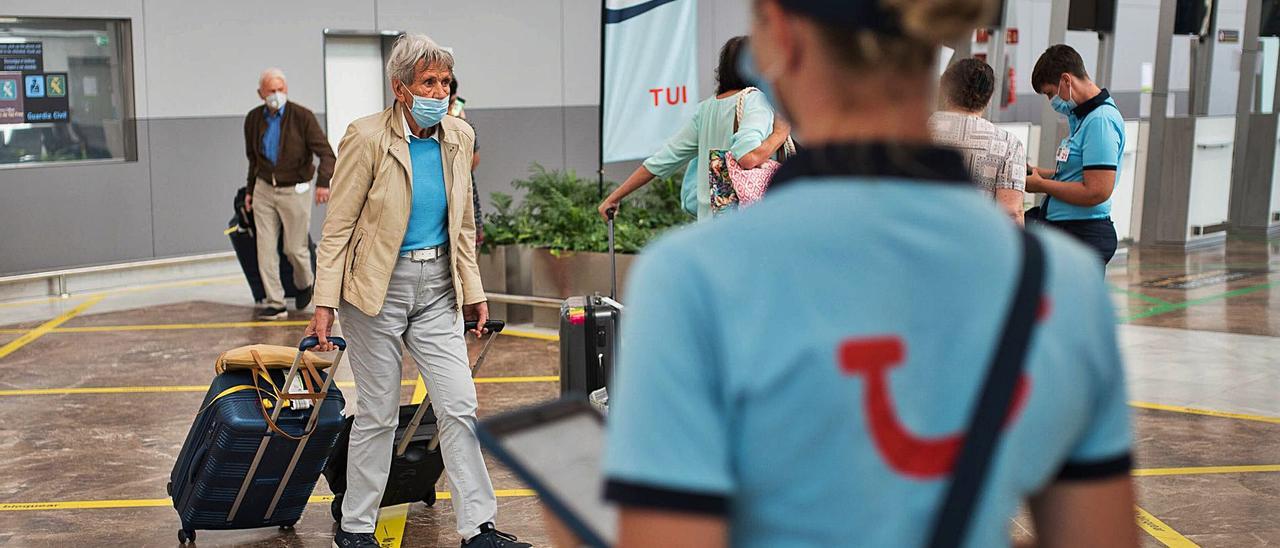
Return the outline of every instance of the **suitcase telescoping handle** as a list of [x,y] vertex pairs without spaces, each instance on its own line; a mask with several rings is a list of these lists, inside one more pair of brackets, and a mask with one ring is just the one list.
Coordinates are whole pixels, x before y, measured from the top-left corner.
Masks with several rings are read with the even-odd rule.
[[[494,333],[500,333],[505,327],[505,321],[499,320],[491,320],[493,319],[485,321],[485,329]],[[464,331],[470,331],[476,329],[478,322],[474,321],[466,321],[464,324]]]
[[[327,399],[328,392],[347,346],[345,340],[340,337],[328,337],[328,340],[339,348],[322,386],[317,392],[326,396],[314,403],[303,435],[297,441],[297,446],[273,498],[266,511],[264,520],[270,519],[314,430],[320,415],[320,410]],[[265,432],[235,499],[227,518],[228,524],[234,520],[246,493],[254,478],[266,449],[273,435],[272,429],[268,427]],[[287,392],[298,375],[305,351],[319,345],[318,337],[311,336],[303,339],[299,344],[297,353],[286,377],[283,389]],[[272,424],[276,421],[284,407],[283,402],[278,402],[269,419]]]
[[617,210],[616,208],[608,208],[606,211],[608,230],[608,243],[611,267],[611,285],[610,298],[616,300],[617,298],[617,272],[615,242],[615,225],[614,220]]
[[[304,352],[313,348],[320,344],[318,336],[308,336],[301,341],[299,345],[299,352]],[[333,344],[341,351],[345,351],[346,347],[346,341],[341,337],[331,336],[326,339]]]
[[[412,438],[422,421],[429,404],[429,396],[421,402],[395,450],[395,456],[401,456],[405,453]],[[471,374],[473,378],[484,362],[491,344],[503,330],[505,326],[505,321],[492,319],[485,322],[485,328],[491,332],[474,364],[471,368]],[[464,333],[475,329],[479,323],[475,321],[465,321],[464,326]],[[438,433],[430,442],[428,450],[433,452],[438,445],[439,437]]]

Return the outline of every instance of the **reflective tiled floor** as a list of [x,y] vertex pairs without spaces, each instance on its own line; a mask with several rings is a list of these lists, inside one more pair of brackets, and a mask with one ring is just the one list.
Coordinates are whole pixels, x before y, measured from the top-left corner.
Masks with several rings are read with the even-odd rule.
[[[212,373],[213,359],[224,349],[255,342],[293,344],[308,316],[295,314],[288,324],[255,324],[242,280],[223,278],[92,295],[0,303],[0,490],[0,546],[87,545],[170,546],[176,543],[177,519],[165,494],[165,481]],[[1280,337],[1280,241],[1232,240],[1227,246],[1203,251],[1132,250],[1109,268],[1134,407],[1140,511],[1146,546],[1249,546],[1280,542]],[[477,385],[483,417],[555,397],[558,344],[541,333],[527,331],[498,339]],[[207,546],[327,546],[333,531],[324,482],[296,530],[200,531],[199,544]],[[456,546],[449,500],[428,508],[420,504],[385,510],[378,529],[387,546]],[[546,541],[538,504],[508,472],[491,462],[503,528],[542,546]],[[1018,538],[1031,528],[1024,517],[1010,527]],[[406,402],[413,396],[415,386],[407,380],[402,392]],[[344,368],[337,378],[348,383],[351,375]],[[413,369],[406,364],[405,379],[413,379]]]

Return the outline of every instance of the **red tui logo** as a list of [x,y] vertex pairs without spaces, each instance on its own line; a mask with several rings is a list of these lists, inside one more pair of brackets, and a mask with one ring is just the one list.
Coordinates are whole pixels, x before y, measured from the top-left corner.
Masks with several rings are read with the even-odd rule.
[[[839,347],[838,358],[842,371],[847,374],[864,377],[864,409],[876,448],[888,465],[900,474],[922,479],[936,478],[948,474],[952,469],[964,440],[962,433],[932,438],[921,437],[909,431],[902,423],[892,402],[888,382],[888,371],[904,362],[906,349],[901,339],[894,335],[846,340]],[[1018,381],[1005,424],[1006,428],[1015,420],[1024,406],[1029,392],[1029,379],[1025,373]],[[1047,313],[1046,303],[1042,302],[1041,313]]]

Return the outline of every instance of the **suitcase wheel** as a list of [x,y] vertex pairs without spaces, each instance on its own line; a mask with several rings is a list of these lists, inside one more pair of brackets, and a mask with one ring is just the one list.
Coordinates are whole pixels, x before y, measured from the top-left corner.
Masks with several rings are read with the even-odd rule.
[[343,494],[340,493],[335,495],[334,499],[331,504],[331,513],[335,522],[341,522],[342,516],[342,508]]
[[429,507],[433,507],[437,501],[437,496],[433,486],[433,488],[429,492],[423,499],[422,501],[425,505]]
[[178,539],[180,544],[185,545],[189,543],[194,543],[196,536],[195,530],[180,529],[178,532]]
[[297,522],[295,521],[289,523],[280,525],[278,530],[285,532],[290,532],[294,531]]
[[169,496],[172,496],[172,483],[171,481],[166,484],[166,491]]

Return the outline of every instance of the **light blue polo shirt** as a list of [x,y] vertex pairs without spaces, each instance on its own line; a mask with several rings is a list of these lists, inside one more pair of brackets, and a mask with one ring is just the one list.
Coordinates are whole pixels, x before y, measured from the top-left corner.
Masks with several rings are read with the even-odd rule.
[[[1019,275],[1021,245],[1018,230],[987,197],[973,192],[958,154],[938,149],[904,153],[901,149],[848,146],[803,151],[783,166],[765,201],[737,215],[675,231],[645,250],[630,277],[616,379],[613,384],[606,455],[607,497],[627,507],[725,516],[735,547],[918,546],[924,543],[947,484],[950,466],[993,354]],[[1110,478],[1129,474],[1131,435],[1112,307],[1091,251],[1055,231],[1036,232],[1045,247],[1047,312],[1033,336],[1027,362],[1025,399],[1002,436],[971,529],[968,546],[1009,546],[1009,522],[1020,502],[1055,481]],[[925,181],[950,176],[950,184]]]
[[[1057,173],[1053,179],[1065,182],[1084,182],[1084,171],[1096,169],[1116,171],[1115,185],[1119,185],[1119,177],[1125,143],[1124,120],[1108,91],[1104,89],[1098,96],[1077,106],[1068,117],[1070,136],[1059,146],[1067,148],[1068,154],[1066,161],[1057,161]],[[1105,219],[1110,217],[1111,199],[1091,207],[1076,206],[1050,197],[1047,208],[1047,220],[1054,221]]]
[[448,207],[440,141],[433,137],[421,139],[405,131],[408,136],[411,163],[412,195],[412,202],[408,224],[401,250],[402,252],[439,246],[448,242],[447,223],[447,211]]

